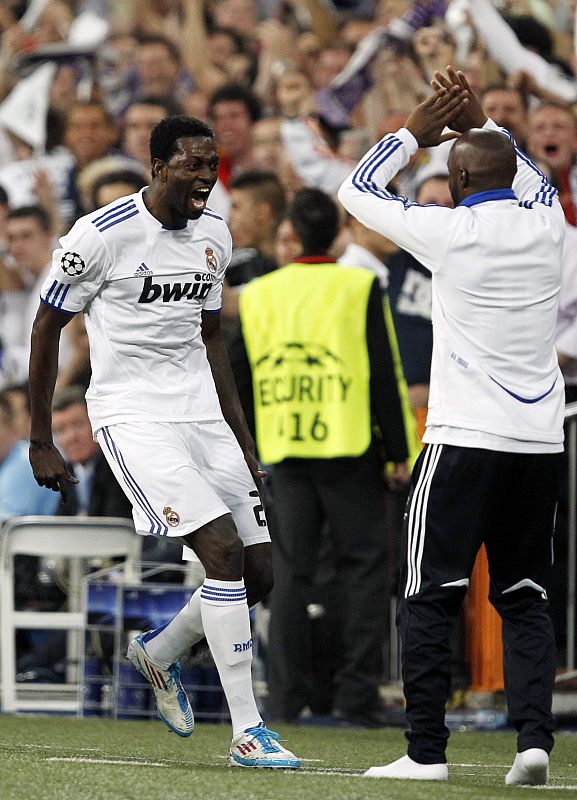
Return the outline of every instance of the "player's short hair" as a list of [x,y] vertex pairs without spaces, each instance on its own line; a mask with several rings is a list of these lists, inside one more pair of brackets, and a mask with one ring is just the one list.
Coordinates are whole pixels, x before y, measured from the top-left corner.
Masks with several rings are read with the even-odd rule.
[[328,195],[317,188],[305,188],[297,191],[288,208],[287,215],[302,245],[303,251],[308,254],[316,254],[320,255],[326,253],[334,241],[338,233],[340,225],[339,211],[336,202]]
[[35,220],[43,231],[47,233],[51,233],[53,228],[51,216],[47,209],[40,205],[30,205],[26,206],[22,206],[9,210],[6,220],[19,219],[26,219],[31,218]]
[[82,404],[86,408],[85,388],[78,385],[70,385],[57,390],[54,395],[52,405],[52,411],[56,412],[65,410],[74,405]]
[[158,159],[166,163],[177,151],[179,139],[201,137],[214,139],[214,134],[211,128],[200,119],[184,115],[178,115],[171,117],[167,117],[160,121],[152,130],[150,140],[150,149],[151,161]]
[[252,121],[255,122],[261,118],[262,114],[262,109],[260,101],[254,93],[249,89],[237,83],[230,83],[222,86],[213,93],[209,100],[208,109],[209,115],[213,115],[214,107],[221,102],[238,102],[244,105]]
[[276,220],[276,224],[279,224],[286,210],[286,196],[285,191],[279,179],[275,173],[262,170],[248,170],[241,173],[230,182],[229,189],[244,190],[250,192],[256,202],[263,202],[269,205]]

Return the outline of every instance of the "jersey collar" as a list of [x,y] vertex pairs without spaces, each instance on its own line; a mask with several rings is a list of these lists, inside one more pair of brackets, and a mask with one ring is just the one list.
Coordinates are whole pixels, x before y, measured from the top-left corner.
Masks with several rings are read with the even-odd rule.
[[133,196],[137,206],[146,219],[154,225],[158,230],[173,231],[186,231],[188,228],[188,222],[194,222],[193,220],[189,220],[185,226],[175,228],[164,226],[155,216],[151,214],[146,205],[143,198],[143,193],[149,187],[145,187]]
[[469,196],[460,202],[457,206],[465,206],[469,207],[478,204],[490,201],[501,200],[518,200],[513,190],[509,188],[504,189],[498,189],[485,191],[476,193]]

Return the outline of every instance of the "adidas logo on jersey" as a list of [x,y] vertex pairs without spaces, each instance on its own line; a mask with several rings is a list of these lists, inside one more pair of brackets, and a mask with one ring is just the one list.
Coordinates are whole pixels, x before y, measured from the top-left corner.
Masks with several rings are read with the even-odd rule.
[[215,280],[215,276],[207,274],[202,274],[198,273],[194,275],[194,282],[187,282],[183,284],[179,282],[172,284],[168,283],[160,284],[154,283],[150,277],[146,277],[144,281],[144,285],[140,296],[138,300],[139,303],[150,303],[160,300],[164,303],[184,299],[204,300],[208,294]]
[[142,277],[153,276],[153,271],[148,268],[146,264],[142,262],[135,272],[133,277]]

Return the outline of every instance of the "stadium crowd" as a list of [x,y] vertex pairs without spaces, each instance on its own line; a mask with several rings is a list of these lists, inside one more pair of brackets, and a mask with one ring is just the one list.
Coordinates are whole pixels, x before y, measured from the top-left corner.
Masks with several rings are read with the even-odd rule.
[[[333,196],[358,160],[386,133],[398,130],[414,106],[428,95],[434,72],[450,63],[463,71],[489,117],[511,132],[558,189],[567,224],[556,348],[569,402],[577,400],[577,22],[574,0],[147,0],[5,0],[0,9],[0,523],[20,514],[82,513],[131,516],[92,439],[77,445],[87,421],[82,395],[90,379],[89,353],[81,314],[64,330],[54,410],[55,434],[80,483],[71,507],[58,508],[58,497],[37,486],[25,456],[29,427],[26,386],[32,324],[57,237],[66,234],[79,217],[147,185],[150,175],[149,136],[163,117],[186,113],[206,121],[215,132],[220,154],[219,179],[210,197],[209,208],[228,221],[234,246],[223,292],[222,323],[247,421],[254,431],[255,407],[246,341],[253,311],[241,298],[244,286],[303,255],[293,210],[304,188]],[[384,400],[404,411],[407,445],[378,455],[382,462],[382,504],[388,542],[379,558],[381,598],[373,598],[379,653],[370,653],[371,677],[377,684],[387,673],[384,656],[406,484],[386,463],[415,459],[426,415],[432,342],[430,273],[411,255],[359,223],[341,208],[338,233],[317,256],[373,272],[396,332],[389,335],[398,386]],[[285,594],[301,580],[304,625],[310,625],[309,669],[275,661],[273,696],[278,699],[281,685],[287,697],[270,711],[274,717],[292,721],[305,709],[330,714],[346,671],[337,654],[351,633],[340,626],[339,588],[345,556],[331,534],[330,514],[318,512],[312,559],[317,568],[295,576],[295,584],[278,583]],[[397,179],[395,191],[412,201],[451,206],[446,167],[451,142],[437,148],[419,150]],[[551,600],[559,646],[564,647],[566,523],[561,513]],[[338,709],[342,717],[375,727],[385,719],[371,697],[355,708],[351,692],[351,707]],[[284,532],[299,508],[283,501],[284,518],[274,522],[274,502],[269,511],[273,542],[275,527]],[[274,479],[287,482],[298,458],[292,452]],[[361,548],[370,514],[354,530]],[[275,559],[277,569],[290,570],[285,553]],[[319,352],[306,353],[310,376]],[[290,612],[278,597],[277,619]],[[331,313],[330,297],[318,318]],[[318,454],[309,451],[302,460],[314,461]]]

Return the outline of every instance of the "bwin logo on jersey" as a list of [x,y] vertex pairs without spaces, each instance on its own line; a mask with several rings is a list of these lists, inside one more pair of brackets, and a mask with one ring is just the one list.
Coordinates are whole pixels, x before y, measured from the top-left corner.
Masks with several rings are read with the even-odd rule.
[[179,301],[183,299],[189,300],[193,299],[198,300],[204,300],[208,294],[215,280],[215,276],[207,274],[202,274],[198,273],[194,275],[194,282],[190,282],[182,283],[178,282],[173,284],[169,283],[159,284],[153,282],[151,277],[146,277],[144,281],[144,285],[140,296],[138,300],[139,303],[150,303],[160,300],[165,303],[172,301]]
[[244,652],[252,649],[252,638],[247,641],[233,644],[233,652],[237,653],[238,652]]

